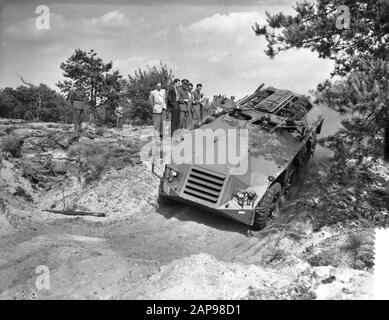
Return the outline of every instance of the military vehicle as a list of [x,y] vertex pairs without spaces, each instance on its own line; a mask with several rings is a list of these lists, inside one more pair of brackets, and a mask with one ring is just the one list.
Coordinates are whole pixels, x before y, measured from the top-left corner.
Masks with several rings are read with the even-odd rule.
[[[292,92],[288,90],[282,90],[271,87],[263,89],[263,83],[254,93],[236,102],[233,110],[228,109],[213,117],[207,119],[200,125],[200,129],[209,129],[213,132],[218,130],[239,129],[247,129],[248,135],[248,151],[246,155],[247,170],[238,174],[232,172],[230,163],[199,163],[195,161],[184,163],[177,163],[173,162],[166,164],[159,188],[159,200],[170,199],[197,206],[210,213],[217,213],[249,226],[256,230],[260,230],[266,226],[267,222],[278,210],[281,198],[289,193],[295,184],[297,175],[302,171],[314,153],[317,133],[320,133],[324,118],[319,108],[311,102],[309,98]],[[205,144],[204,149],[215,148],[222,140],[215,136],[212,143]],[[172,148],[179,147],[183,143],[181,138]],[[194,148],[193,153],[199,152]]]

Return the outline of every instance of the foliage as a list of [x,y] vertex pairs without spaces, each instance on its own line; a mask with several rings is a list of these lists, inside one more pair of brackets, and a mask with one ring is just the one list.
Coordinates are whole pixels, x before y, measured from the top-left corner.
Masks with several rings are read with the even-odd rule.
[[[256,34],[265,37],[268,43],[266,54],[271,57],[291,48],[306,48],[318,53],[320,58],[332,58],[336,63],[335,74],[344,75],[354,68],[353,63],[349,58],[354,56],[365,57],[375,57],[385,59],[388,55],[389,49],[389,0],[319,0],[315,3],[305,1],[298,3],[292,8],[296,11],[296,15],[286,15],[282,13],[271,15],[267,12],[267,25],[263,26],[256,23],[253,27]],[[342,12],[338,9],[342,6],[348,6],[350,14],[350,28],[338,28],[336,23]]]
[[334,83],[327,81],[321,85],[316,93],[319,102],[324,103],[333,109],[341,113],[349,115],[342,122],[343,128],[334,137],[330,138],[329,146],[336,151],[347,154],[355,158],[360,158],[367,154],[377,157],[381,157],[384,143],[384,130],[389,120],[389,61],[374,59],[364,59],[358,62],[360,67],[352,71],[345,77],[341,80]]
[[146,70],[138,69],[133,76],[128,75],[129,78],[126,93],[131,100],[130,117],[140,123],[149,123],[152,117],[152,107],[149,105],[148,100],[150,92],[155,88],[157,83],[160,82],[165,89],[173,79],[172,69],[168,69],[167,65],[161,62],[159,67],[155,66],[151,67],[147,65]]
[[60,67],[64,72],[64,76],[66,79],[57,83],[57,85],[61,90],[63,92],[67,94],[72,90],[76,90],[82,93],[87,98],[87,102],[90,108],[91,116],[92,114],[91,120],[94,121],[94,118],[97,116],[96,109],[103,104],[110,105],[117,100],[123,85],[119,71],[112,71],[112,61],[106,63],[95,53],[93,49],[87,52],[80,49],[76,49],[72,56],[69,57],[65,62],[61,63]]
[[0,91],[0,117],[9,118],[19,118],[27,120],[39,120],[47,122],[53,122],[66,121],[71,118],[71,112],[70,107],[66,102],[63,96],[51,89],[46,84],[41,84],[38,86],[20,86],[15,89],[7,87],[1,90]]
[[349,225],[353,224],[357,226],[366,227],[376,226],[387,227],[389,222],[388,212],[389,204],[389,194],[387,189],[387,184],[389,177],[389,172],[388,168],[378,161],[375,161],[371,158],[365,157],[361,159],[347,159],[345,156],[338,153],[338,157],[330,161],[330,167],[326,170],[328,174],[320,179],[315,181],[314,185],[301,195],[301,200],[294,210],[305,211],[310,212],[315,231],[324,226],[340,223]]
[[117,120],[114,110],[118,107],[120,103],[123,107],[124,112],[123,115],[123,120],[129,117],[128,113],[130,108],[130,104],[127,98],[126,91],[127,84],[127,80],[121,79],[116,82],[118,86],[115,90],[111,90],[107,95],[107,99],[104,105],[104,120],[105,124],[115,125]]
[[79,169],[84,176],[85,180],[85,183],[89,183],[99,179],[104,171],[107,167],[109,163],[110,153],[109,148],[103,145],[97,144],[91,145],[75,145],[70,148],[68,152],[68,157],[78,157]]
[[65,80],[59,81],[56,85],[67,98],[51,89],[46,84],[23,86],[14,89],[8,87],[0,90],[0,117],[9,118],[20,118],[33,121],[39,120],[50,122],[58,122],[62,121],[68,123],[72,118],[72,111],[69,99],[73,90],[78,91],[86,98],[89,109],[90,118],[93,122],[97,119],[100,124],[116,124],[116,118],[114,111],[120,102],[124,108],[124,119],[131,118],[138,124],[150,123],[152,116],[152,109],[148,102],[149,92],[153,90],[159,81],[166,88],[173,79],[172,71],[164,63],[159,66],[148,67],[144,70],[138,69],[133,76],[129,75],[127,80],[116,70],[112,71],[112,62],[105,63],[92,49],[87,52],[77,48],[74,53],[64,62],[59,66],[64,72]]

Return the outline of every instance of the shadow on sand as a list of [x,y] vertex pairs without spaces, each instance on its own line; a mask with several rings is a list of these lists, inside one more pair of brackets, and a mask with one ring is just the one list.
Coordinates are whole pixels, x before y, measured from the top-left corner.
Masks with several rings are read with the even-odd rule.
[[224,231],[233,232],[237,232],[242,234],[246,234],[249,227],[217,214],[217,213],[200,208],[181,203],[171,200],[161,200],[159,204],[157,211],[162,216],[167,219],[175,218],[181,221],[190,221],[201,224],[205,225],[212,228]]

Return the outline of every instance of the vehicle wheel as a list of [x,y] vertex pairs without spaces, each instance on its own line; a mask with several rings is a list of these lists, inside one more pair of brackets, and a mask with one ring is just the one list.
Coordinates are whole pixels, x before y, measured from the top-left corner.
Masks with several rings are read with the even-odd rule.
[[296,180],[297,176],[297,169],[295,165],[292,165],[288,171],[286,173],[285,181],[283,189],[283,195],[285,196],[290,193],[291,190]]
[[262,199],[257,208],[255,208],[255,214],[253,226],[253,229],[257,231],[263,229],[266,225],[269,218],[271,218],[278,209],[278,206],[281,194],[281,183],[275,183],[268,189]]
[[310,158],[311,160],[314,156],[317,142],[316,141],[315,139],[314,143],[312,143],[310,150]]
[[299,168],[303,169],[308,163],[311,157],[310,151],[307,146],[308,145],[303,145],[305,146],[301,149],[299,157]]

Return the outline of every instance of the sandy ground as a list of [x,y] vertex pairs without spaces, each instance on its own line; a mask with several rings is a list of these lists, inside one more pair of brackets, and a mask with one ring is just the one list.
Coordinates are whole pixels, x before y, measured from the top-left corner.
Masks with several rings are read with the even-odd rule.
[[[99,181],[86,187],[74,176],[68,177],[47,190],[35,190],[10,159],[2,159],[0,181],[2,186],[0,206],[0,299],[284,299],[350,299],[369,298],[371,294],[371,270],[357,270],[355,266],[356,254],[349,244],[354,234],[362,234],[362,243],[358,243],[359,256],[361,250],[372,251],[372,233],[365,230],[346,229],[340,226],[325,228],[313,233],[312,226],[303,219],[297,218],[292,221],[281,215],[267,228],[248,237],[246,227],[206,212],[179,204],[157,205],[157,188],[159,181],[143,164],[129,165],[107,171]],[[81,208],[108,213],[108,217],[69,217],[41,211],[53,207],[61,209],[64,202]],[[49,288],[42,289],[37,286],[37,266],[49,267]],[[32,196],[33,202],[14,195],[16,186],[21,186]],[[125,131],[119,134],[128,139],[135,139],[136,132]],[[116,133],[112,131],[103,137],[108,143]]]

